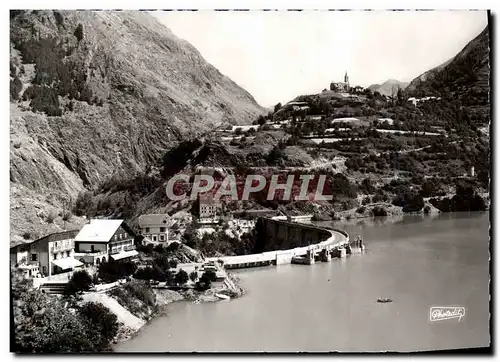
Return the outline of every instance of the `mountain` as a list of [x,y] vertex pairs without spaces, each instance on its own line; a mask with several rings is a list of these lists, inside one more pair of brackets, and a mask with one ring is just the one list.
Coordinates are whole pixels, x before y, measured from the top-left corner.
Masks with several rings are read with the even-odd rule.
[[205,133],[224,124],[249,124],[265,111],[250,94],[205,61],[195,48],[175,35],[148,13],[135,11],[10,11],[10,122],[11,240],[32,239],[42,234],[81,224],[82,220],[67,213],[71,203],[82,190],[93,189],[113,176],[143,173],[155,166],[166,151],[187,138]]
[[387,96],[391,96],[392,94],[397,92],[398,87],[402,89],[405,89],[408,85],[409,83],[396,80],[392,79],[388,80],[382,84],[373,84],[368,87],[372,92],[378,91],[380,93]]
[[483,111],[488,112],[489,108],[489,75],[490,71],[489,60],[489,32],[487,26],[479,35],[470,42],[453,58],[437,67],[430,70],[415,78],[410,84],[407,89],[408,93],[415,96],[420,96],[435,95],[460,100],[463,105],[468,105],[478,107],[483,107]]

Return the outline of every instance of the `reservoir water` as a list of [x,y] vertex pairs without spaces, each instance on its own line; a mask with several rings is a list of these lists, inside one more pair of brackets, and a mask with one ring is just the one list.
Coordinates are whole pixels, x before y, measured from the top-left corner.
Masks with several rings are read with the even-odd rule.
[[[248,293],[240,298],[224,302],[195,304],[188,302],[174,303],[166,307],[166,314],[156,318],[131,339],[115,346],[116,352],[166,352],[219,351],[242,352],[265,351],[273,352],[322,351],[413,351],[484,347],[490,344],[489,321],[489,213],[459,213],[434,216],[407,216],[396,219],[365,220],[344,224],[326,222],[322,224],[346,229],[352,236],[361,235],[366,245],[365,254],[353,254],[344,259],[334,259],[329,263],[318,263],[314,265],[288,265],[240,270],[236,271]],[[462,320],[453,319],[430,322],[429,313],[431,306],[459,306],[467,309]],[[392,303],[377,303],[377,298],[392,298]]]

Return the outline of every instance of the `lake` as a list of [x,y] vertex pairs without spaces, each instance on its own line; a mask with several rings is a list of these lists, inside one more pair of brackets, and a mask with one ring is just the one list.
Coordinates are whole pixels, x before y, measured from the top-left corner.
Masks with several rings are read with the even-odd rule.
[[[365,254],[353,254],[344,259],[334,259],[329,263],[318,263],[314,265],[288,265],[240,270],[236,271],[248,293],[242,297],[229,301],[198,304],[187,302],[174,303],[166,307],[166,314],[156,318],[131,339],[115,346],[117,352],[265,351],[274,352],[321,351],[414,351],[479,347],[489,346],[489,213],[458,213],[435,216],[407,216],[396,219],[382,219],[355,221],[345,224],[326,222],[322,224],[346,229],[353,237],[358,234],[362,236],[366,247]],[[432,322],[428,319],[431,306],[460,306],[466,308],[465,317]],[[377,298],[392,298],[392,303],[377,303]]]

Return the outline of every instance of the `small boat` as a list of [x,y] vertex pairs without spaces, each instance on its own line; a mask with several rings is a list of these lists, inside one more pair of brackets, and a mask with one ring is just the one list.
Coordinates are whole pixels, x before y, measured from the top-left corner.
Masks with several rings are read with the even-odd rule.
[[388,298],[380,298],[376,301],[379,303],[389,303],[393,301],[392,299]]

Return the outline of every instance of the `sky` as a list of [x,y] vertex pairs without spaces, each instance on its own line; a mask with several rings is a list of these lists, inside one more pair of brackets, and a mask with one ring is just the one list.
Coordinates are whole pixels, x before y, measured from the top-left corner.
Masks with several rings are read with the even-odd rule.
[[317,93],[328,87],[331,81],[342,81],[347,70],[352,85],[366,86],[392,79],[409,82],[418,75],[450,59],[487,26],[487,11],[326,11],[322,10],[286,11],[220,11],[202,10],[182,12],[176,11],[152,13],[179,37],[186,40],[196,47],[206,60],[253,95],[257,102],[264,107],[269,107],[279,102],[286,103],[298,95]]

